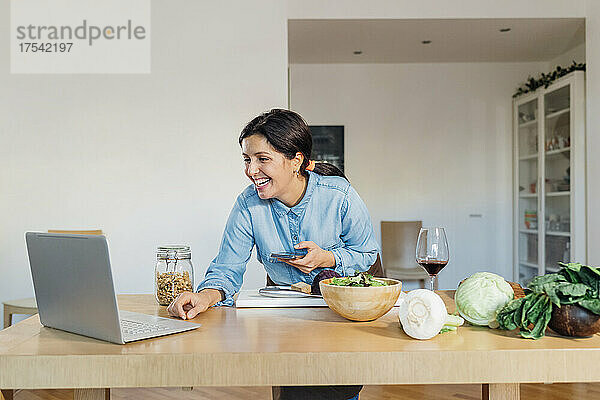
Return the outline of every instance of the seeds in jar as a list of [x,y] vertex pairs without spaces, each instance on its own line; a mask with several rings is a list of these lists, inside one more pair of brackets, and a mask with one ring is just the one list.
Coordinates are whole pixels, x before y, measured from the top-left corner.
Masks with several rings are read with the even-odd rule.
[[168,305],[181,293],[185,291],[192,291],[192,283],[188,271],[184,271],[183,274],[176,272],[156,273],[156,296],[160,305]]

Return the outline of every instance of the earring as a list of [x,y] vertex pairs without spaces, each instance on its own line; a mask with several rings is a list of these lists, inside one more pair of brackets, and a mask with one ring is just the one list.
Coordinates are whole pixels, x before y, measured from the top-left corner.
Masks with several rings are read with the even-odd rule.
[[298,178],[299,176],[299,170],[296,170],[295,173]]

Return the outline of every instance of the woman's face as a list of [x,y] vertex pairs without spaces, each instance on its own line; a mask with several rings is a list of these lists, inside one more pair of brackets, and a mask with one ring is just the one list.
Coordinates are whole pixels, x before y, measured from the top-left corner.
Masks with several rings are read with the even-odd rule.
[[259,197],[263,199],[276,198],[282,200],[288,197],[297,184],[297,180],[295,172],[301,164],[302,160],[300,152],[294,159],[288,159],[282,154],[278,152],[271,146],[263,135],[255,134],[242,140],[242,154],[245,166],[245,174],[252,182],[257,190]]

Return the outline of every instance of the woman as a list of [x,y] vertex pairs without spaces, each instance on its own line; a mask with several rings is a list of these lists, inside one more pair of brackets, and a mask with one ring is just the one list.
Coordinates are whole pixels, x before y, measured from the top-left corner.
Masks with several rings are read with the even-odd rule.
[[[312,138],[309,128],[301,116],[289,110],[274,109],[253,119],[242,131],[239,139],[245,166],[245,173],[252,183],[238,196],[227,222],[218,255],[211,263],[196,293],[184,292],[168,306],[168,314],[189,320],[212,306],[233,305],[233,295],[240,289],[244,272],[254,245],[257,249],[257,257],[266,269],[268,277],[277,285],[288,285],[302,281],[310,284],[316,275],[325,268],[333,269],[342,275],[353,275],[356,270],[365,271],[375,262],[379,248],[374,236],[369,214],[364,203],[339,169],[329,164],[317,164],[309,160],[312,149]],[[340,399],[357,398],[361,386],[320,388],[279,388],[281,398],[323,398]],[[271,253],[290,252],[304,248],[308,252],[304,257],[293,260],[281,260],[270,257]]]

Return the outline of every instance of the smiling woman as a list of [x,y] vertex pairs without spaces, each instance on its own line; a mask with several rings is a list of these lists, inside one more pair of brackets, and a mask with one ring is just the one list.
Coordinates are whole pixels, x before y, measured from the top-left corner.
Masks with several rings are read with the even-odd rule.
[[[368,211],[364,203],[341,171],[331,164],[311,162],[312,138],[309,127],[300,115],[288,110],[274,109],[255,118],[246,125],[239,138],[244,164],[244,173],[252,183],[238,197],[229,216],[218,254],[211,263],[196,293],[184,292],[168,306],[171,315],[186,319],[193,318],[212,306],[234,306],[233,295],[240,290],[246,266],[255,245],[258,260],[264,267],[270,280],[278,285],[289,285],[299,282],[312,283],[316,275],[326,269],[334,270],[342,276],[354,274],[355,270],[366,271],[375,261],[379,251]],[[335,387],[289,387],[275,388],[273,392],[276,399],[290,399],[311,398],[342,400],[356,397],[362,386],[339,386]],[[273,253],[292,252],[299,249],[306,249],[306,255],[301,258],[283,260],[271,257]]]
[[277,198],[289,207],[296,205],[300,200],[306,187],[306,177],[297,175],[295,177],[295,171],[299,171],[299,166],[303,157],[294,156],[292,159],[288,159],[282,154],[276,151],[268,142],[266,137],[257,134],[244,139],[241,144],[243,152],[245,167],[245,174],[254,184],[256,188],[258,196],[262,199]]

